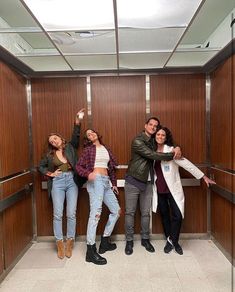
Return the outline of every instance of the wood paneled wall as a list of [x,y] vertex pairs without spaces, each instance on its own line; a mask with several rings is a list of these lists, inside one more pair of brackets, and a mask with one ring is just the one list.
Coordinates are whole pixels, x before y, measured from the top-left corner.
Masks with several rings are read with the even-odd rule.
[[0,161],[0,177],[3,177],[11,175],[29,168],[30,163],[29,160],[29,129],[28,116],[26,92],[26,80],[12,70],[5,64],[0,62],[0,118],[1,116],[0,134],[1,138],[0,149],[1,156]]
[[[127,164],[130,156],[130,146],[132,138],[143,128],[143,121],[145,121],[145,76],[133,76],[124,78],[106,77],[97,77],[91,78],[91,88],[92,102],[91,106],[92,116],[91,114],[92,127],[101,133],[103,137],[103,141],[109,146],[117,157],[119,164]],[[62,134],[66,131],[65,137],[68,138],[71,131],[71,125],[74,115],[79,108],[83,107],[87,108],[86,93],[86,78],[69,78],[67,79],[54,79],[32,80],[32,89],[33,131],[34,157],[34,162],[37,167],[43,150],[43,145],[42,141],[45,141],[48,133],[56,131]],[[41,179],[40,175],[36,175],[35,185],[36,193],[37,215],[37,234],[41,236],[53,234],[52,227],[52,202],[48,200],[47,191],[41,189]],[[86,229],[89,212],[89,204],[87,192],[84,188],[79,194],[77,218],[77,234],[83,235],[86,234]],[[108,214],[105,207],[98,229],[98,234],[102,232]],[[119,221],[114,231],[119,234],[124,233],[124,216],[122,216]],[[82,127],[82,135],[87,126],[89,118],[85,115]],[[124,212],[124,194],[121,190],[120,200],[120,204]],[[41,121],[46,119],[48,127],[40,128]],[[123,178],[124,174],[124,170],[119,170],[117,174],[118,178]],[[63,119],[63,109],[70,113]],[[53,92],[53,98],[54,102],[50,100],[52,96],[51,92]],[[54,105],[56,100],[56,109]]]
[[233,135],[232,130],[234,131],[233,122],[234,124],[233,113],[233,98],[232,91],[234,87],[234,81],[232,84],[232,58],[230,58],[212,74],[211,79],[211,160],[212,164],[228,169],[232,170],[234,163],[232,157],[235,149],[235,145],[232,143],[232,139]]
[[[146,106],[145,93],[145,76],[126,76],[124,77],[97,77],[91,78],[92,111],[92,119],[93,125],[103,136],[103,142],[110,147],[117,158],[119,165],[127,165],[130,158],[130,147],[133,137],[144,128],[144,124],[146,116],[145,111]],[[122,211],[122,215],[115,228],[114,232],[118,234],[124,234],[124,217],[125,207],[124,190],[120,190],[119,201]],[[98,233],[102,233],[107,216],[107,212],[105,212],[98,230]],[[123,179],[126,171],[120,170],[117,174],[118,178]],[[140,225],[138,220],[136,220],[136,232],[139,232]]]
[[[24,190],[26,185],[32,184],[32,175],[25,171],[30,169],[29,129],[28,112],[26,89],[26,80],[7,66],[6,64],[0,62],[0,134],[1,138],[0,149],[0,204],[8,207],[0,213],[0,250],[1,254],[0,263],[0,273],[9,268],[16,258],[29,243],[33,237],[32,222],[32,205],[31,194]],[[14,195],[21,191],[22,195]]]
[[151,76],[150,81],[151,107],[151,113],[159,118],[162,124],[171,129],[175,142],[181,146],[183,151],[184,156],[196,163],[204,163],[206,159],[206,152],[205,154],[206,146],[206,127],[205,118],[206,114],[205,81],[205,74],[188,74],[186,75],[182,74],[177,75],[173,74],[174,75],[163,75]]
[[[54,132],[60,133],[64,137],[69,140],[77,111],[83,108],[87,108],[86,97],[86,78],[51,78],[49,79],[40,79],[32,80],[31,84],[32,92],[32,123],[33,143],[34,165],[38,165],[45,147],[47,137],[49,133]],[[87,119],[86,116],[82,125],[82,131],[87,127]]]
[[[150,81],[151,111],[152,115],[156,116],[160,119],[161,123],[171,129],[175,141],[182,149],[184,156],[194,163],[206,163],[206,124],[205,120],[206,116],[205,75],[201,74],[176,75],[163,75],[151,76]],[[182,232],[187,233],[207,233],[207,193],[206,189],[203,185],[199,187],[184,187],[185,197],[185,217],[182,228]],[[153,216],[153,232],[158,233],[162,231],[161,222],[158,214]],[[192,177],[187,174],[182,171],[182,177]],[[201,169],[205,172],[206,170]]]
[[212,234],[214,237],[227,252],[231,255],[232,255],[232,250],[234,250],[233,239],[234,222],[233,218],[234,214],[234,205],[229,202],[229,201],[222,197],[218,194],[214,192],[212,192],[211,203],[211,215],[212,221],[211,226],[212,230]]
[[[90,77],[91,95],[91,115],[89,119],[89,125],[100,133],[103,137],[103,142],[109,146],[117,158],[120,165],[127,165],[130,158],[131,140],[143,129],[146,118],[146,81],[145,76],[130,76],[112,77]],[[205,75],[165,75],[163,76],[151,76],[151,114],[159,117],[163,123],[172,129],[176,140],[182,148],[185,155],[195,163],[205,162]],[[73,116],[77,109],[81,107],[87,108],[86,99],[86,78],[52,78],[50,79],[38,79],[32,80],[33,139],[34,149],[34,166],[38,165],[43,149],[43,144],[49,132],[57,131],[69,137]],[[206,190],[202,187],[188,187],[185,189],[186,195],[186,220],[183,228],[183,232],[201,233],[206,232],[207,221],[206,210]],[[47,196],[47,192],[42,190],[40,175],[36,175],[36,181],[35,185],[36,193],[38,235],[52,235],[52,205]],[[84,188],[79,195],[77,218],[77,233],[81,235],[86,234],[86,229],[89,212],[88,196]],[[123,213],[114,230],[114,234],[124,234],[124,190],[120,189],[119,200]],[[98,229],[98,234],[102,233],[108,214],[107,210],[104,206],[104,211]],[[161,222],[153,215],[153,233],[161,233]],[[139,234],[140,226],[140,215],[137,211],[135,231]],[[118,179],[124,179],[126,169],[118,169],[117,174]],[[87,116],[85,116],[82,131],[88,126]],[[63,109],[69,113],[66,118],[63,118]],[[43,119],[48,127],[41,127]],[[197,209],[197,214],[192,213],[191,208],[196,212],[195,205]],[[187,140],[192,140],[189,146]]]
[[[143,128],[146,117],[146,91],[145,76],[95,77],[90,78],[91,92],[91,117],[85,116],[82,126],[82,133],[90,125],[103,135],[103,140],[112,150],[121,165],[127,165],[130,157],[130,149],[131,141]],[[206,153],[206,121],[205,75],[200,74],[172,74],[150,76],[150,105],[151,115],[157,116],[161,122],[172,130],[175,140],[181,147],[184,155],[194,163],[199,164],[207,162]],[[69,140],[75,115],[80,108],[85,107],[87,112],[87,89],[86,78],[73,78],[64,78],[32,79],[32,122],[33,144],[33,166],[37,167],[42,155],[47,135],[51,132],[58,132]],[[26,80],[0,61],[0,134],[2,138],[0,145],[0,179],[30,169],[29,128],[26,91]],[[234,177],[233,172],[235,167],[234,146],[234,106],[235,70],[235,58],[233,55],[211,75],[211,161],[214,166],[211,171],[220,187],[234,193]],[[32,202],[30,194],[25,194],[18,202],[4,211],[0,215],[0,273],[9,266],[30,241],[32,237]],[[234,254],[235,245],[234,204],[212,191],[211,200],[211,220],[212,234],[230,254]],[[184,187],[186,199],[185,218],[181,232],[202,233],[207,232],[207,208],[206,189],[203,185],[199,187]],[[34,173],[37,216],[37,235],[42,236],[52,235],[52,203],[48,200],[47,191],[41,189],[41,175]],[[89,211],[88,194],[83,188],[79,195],[77,219],[77,234],[85,235]],[[25,174],[0,185],[0,200],[6,199],[32,181],[32,176]],[[121,188],[119,199],[123,214],[114,230],[114,234],[124,234],[124,192]],[[152,233],[161,233],[162,229],[158,215],[153,215]],[[98,230],[98,234],[102,232],[108,213],[105,208]],[[136,233],[140,230],[140,214],[136,213]],[[125,169],[119,169],[117,175],[119,179],[124,179]]]
[[[87,109],[86,78],[50,78],[48,79],[38,79],[32,80],[31,86],[32,90],[32,123],[33,141],[34,167],[37,167],[44,151],[48,134],[52,132],[58,132],[69,141],[71,136],[73,125],[77,111],[83,108]],[[37,221],[37,236],[53,235],[52,220],[52,204],[48,197],[47,190],[42,190],[41,183],[42,178],[39,174],[35,174],[35,189],[36,199]],[[78,230],[78,234],[85,234],[87,215],[87,196],[83,191],[79,196],[79,206],[81,206],[78,211],[79,216],[82,216],[82,231]],[[82,135],[87,126],[88,117],[85,115],[81,128]]]
[[145,111],[146,106],[145,93],[145,76],[126,76],[124,77],[97,77],[91,78],[92,110],[93,126],[104,135],[104,142],[108,144],[118,159],[119,164],[127,164],[130,158],[130,147],[132,139],[139,132],[143,130],[146,116]]
[[[235,102],[235,55],[227,60],[218,68],[213,73],[211,77],[211,157],[211,161],[214,166],[211,171],[219,187],[231,193],[230,199],[235,196],[235,177],[234,173],[235,167],[235,158],[234,153],[235,149],[234,140],[234,119],[235,111],[234,106]],[[235,246],[234,235],[235,225],[234,220],[235,208],[233,203],[225,198],[220,196],[219,193],[212,192],[211,201],[211,220],[212,234],[215,238],[231,256],[234,256]]]
[[[25,194],[21,196],[20,200],[16,203],[10,207],[3,211],[3,244],[5,259],[5,268],[8,268],[10,265],[22,251],[31,240],[33,235],[33,229],[32,225],[33,220],[32,213],[32,199],[30,194],[25,191]],[[25,186],[30,184],[32,181],[32,174],[25,174],[2,183],[3,198],[7,198],[12,194],[18,191],[25,189]]]

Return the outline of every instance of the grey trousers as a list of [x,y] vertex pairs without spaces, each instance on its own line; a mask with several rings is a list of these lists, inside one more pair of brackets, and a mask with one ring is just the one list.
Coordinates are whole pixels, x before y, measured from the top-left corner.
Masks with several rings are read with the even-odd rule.
[[131,184],[127,182],[125,182],[124,191],[125,189],[125,228],[126,240],[129,241],[133,240],[134,230],[134,219],[138,200],[139,198],[141,217],[141,238],[144,239],[149,239],[150,230],[150,216],[152,201],[152,185],[149,181],[147,184],[146,190],[141,192],[138,188]]

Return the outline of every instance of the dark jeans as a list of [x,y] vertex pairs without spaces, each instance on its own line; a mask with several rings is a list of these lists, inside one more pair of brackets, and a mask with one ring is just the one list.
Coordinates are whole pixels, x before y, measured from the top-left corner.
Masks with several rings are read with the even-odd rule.
[[158,207],[161,215],[163,228],[166,238],[170,237],[174,245],[178,243],[180,231],[182,223],[182,215],[171,193],[167,193],[169,194],[158,194]]
[[138,199],[140,203],[141,221],[141,238],[144,239],[149,239],[150,227],[150,218],[152,198],[152,187],[151,183],[147,183],[146,190],[141,192],[138,188],[131,184],[127,182],[125,182],[125,188],[124,186],[125,192],[125,226],[126,240],[129,241],[133,240],[134,230],[134,218],[137,206]]

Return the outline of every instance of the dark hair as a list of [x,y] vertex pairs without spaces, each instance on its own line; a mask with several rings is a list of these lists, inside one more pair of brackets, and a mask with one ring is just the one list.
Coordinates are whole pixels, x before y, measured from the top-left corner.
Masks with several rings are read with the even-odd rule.
[[94,129],[88,128],[84,131],[83,146],[85,147],[89,146],[93,143],[87,138],[87,131],[90,130],[97,134],[99,142],[101,143],[99,144],[103,144],[102,140],[102,136],[96,131]]
[[154,120],[158,122],[158,125],[160,125],[160,120],[156,117],[153,116],[153,117],[148,118],[146,122],[144,123],[147,124],[148,124],[150,120]]
[[58,149],[49,142],[49,138],[54,135],[59,136],[57,137],[61,138],[62,142],[62,146],[63,152],[64,154],[64,150],[65,146],[67,143],[66,139],[64,137],[57,133],[50,133],[47,138],[46,144],[45,147],[45,152],[49,155],[54,156],[55,153]]
[[156,127],[158,128],[157,129],[155,134],[154,135],[154,140],[156,136],[156,135],[159,130],[161,130],[165,131],[166,135],[166,141],[163,143],[169,146],[174,146],[174,144],[173,137],[171,132],[168,128],[161,125],[160,125]]

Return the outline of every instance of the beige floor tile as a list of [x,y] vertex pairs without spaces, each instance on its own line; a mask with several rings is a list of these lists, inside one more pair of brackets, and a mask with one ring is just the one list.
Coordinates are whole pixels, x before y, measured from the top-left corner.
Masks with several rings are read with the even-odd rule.
[[233,291],[232,288],[232,277],[231,273],[225,273],[218,270],[217,272],[214,272],[208,275],[207,278],[214,291],[219,292],[229,292]]
[[31,292],[37,280],[36,279],[32,279],[28,280],[18,279],[11,278],[7,280],[5,279],[0,285],[0,291],[3,292]]
[[173,278],[165,279],[157,278],[151,280],[151,284],[152,290],[150,291],[159,292],[181,292],[183,291],[182,288],[180,281],[178,278]]
[[30,269],[38,268],[36,269],[55,268],[62,268],[64,267],[66,262],[66,258],[62,259],[58,259],[56,251],[54,248],[41,248],[39,249],[31,248],[18,263],[16,266],[16,269],[27,269],[32,268]]
[[53,291],[60,292],[62,291],[64,285],[64,281],[60,280],[61,281],[57,280],[50,279],[52,280],[41,280],[36,282],[34,286],[33,286],[31,291],[34,292],[49,292]]
[[80,291],[91,292],[101,292],[105,291],[114,292],[172,292],[231,292],[231,282],[232,268],[229,262],[212,242],[207,240],[186,240],[180,241],[184,250],[184,255],[180,256],[173,251],[169,254],[164,254],[163,249],[165,244],[165,240],[151,240],[157,252],[153,253],[148,253],[138,240],[134,242],[134,253],[130,256],[125,255],[124,251],[125,247],[125,241],[117,241],[117,250],[110,252],[106,252],[103,256],[107,259],[108,265],[100,266],[85,262],[86,246],[86,242],[76,242],[73,252],[73,256],[69,259],[66,258],[61,260],[57,258],[54,242],[41,242],[33,245],[22,258],[0,285],[0,292],[35,292],[39,291],[58,292]]
[[193,276],[189,277],[180,277],[180,282],[182,287],[182,291],[185,292],[212,292],[214,291],[212,287],[205,277]]

